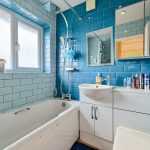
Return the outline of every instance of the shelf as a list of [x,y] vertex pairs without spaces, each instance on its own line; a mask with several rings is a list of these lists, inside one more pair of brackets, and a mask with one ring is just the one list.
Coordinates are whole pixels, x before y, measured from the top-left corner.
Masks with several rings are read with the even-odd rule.
[[143,36],[143,34],[137,34],[139,35],[128,36],[120,38],[116,38],[115,41],[119,41],[128,40],[135,38],[137,38]]
[[142,57],[137,57],[125,58],[124,58],[115,59],[119,61],[132,60],[145,59],[150,59],[150,56],[144,56]]

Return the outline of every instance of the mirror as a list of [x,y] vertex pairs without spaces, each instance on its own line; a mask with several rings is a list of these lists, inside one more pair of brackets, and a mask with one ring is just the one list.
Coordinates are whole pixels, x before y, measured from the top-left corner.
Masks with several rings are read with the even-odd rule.
[[91,32],[86,34],[86,38],[87,52],[87,65],[90,66],[98,66],[109,65],[113,65],[114,62],[113,57],[113,31],[112,27],[108,28],[107,28]]
[[120,8],[116,10],[116,25],[115,29],[116,47],[116,58],[119,59],[138,58],[150,57],[149,43],[150,35],[149,37],[150,29],[150,25],[148,20],[150,20],[149,17],[150,19],[150,2],[149,0],[147,1],[143,1],[124,7]]

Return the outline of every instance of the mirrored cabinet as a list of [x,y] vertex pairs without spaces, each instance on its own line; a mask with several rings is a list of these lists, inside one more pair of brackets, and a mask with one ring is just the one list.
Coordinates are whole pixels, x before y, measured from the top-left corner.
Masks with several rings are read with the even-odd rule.
[[150,0],[146,0],[148,1],[145,1],[145,44],[144,42],[145,46],[145,56],[150,56]]
[[150,56],[150,0],[146,0],[148,1],[143,1],[124,7],[120,8],[116,10],[116,17],[115,36],[116,56],[117,59],[130,59],[145,58],[149,58]]
[[109,28],[107,28],[91,32],[86,34],[86,40],[87,54],[87,65],[90,66],[98,66],[109,65],[113,65],[113,30],[110,26]]

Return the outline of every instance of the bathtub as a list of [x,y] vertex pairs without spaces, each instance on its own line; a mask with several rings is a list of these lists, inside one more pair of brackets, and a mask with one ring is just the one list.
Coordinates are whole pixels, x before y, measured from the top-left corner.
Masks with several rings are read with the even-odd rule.
[[78,102],[71,101],[57,100],[46,100],[46,101],[35,104],[17,109],[10,112],[4,113],[0,115],[0,150],[70,150],[70,149],[79,136],[79,129],[78,106]]

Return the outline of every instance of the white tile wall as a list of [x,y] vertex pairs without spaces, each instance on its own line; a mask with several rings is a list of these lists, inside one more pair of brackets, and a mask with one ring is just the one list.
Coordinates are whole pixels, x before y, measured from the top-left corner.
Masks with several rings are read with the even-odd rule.
[[0,73],[0,111],[2,112],[6,111],[15,107],[19,107],[23,105],[25,105],[29,103],[51,97],[53,92],[53,90],[56,84],[55,82],[56,80],[56,39],[55,41],[56,37],[56,16],[55,11],[56,7],[53,5],[51,5],[51,12],[46,11],[42,8],[42,4],[37,0],[8,0],[20,6],[28,12],[43,20],[49,24],[51,28],[50,39],[50,41],[52,40],[53,42],[50,42],[50,66],[50,73]]
[[3,85],[4,86],[0,88],[0,111],[6,111],[7,109],[11,109],[15,107],[18,107],[24,105],[28,103],[32,103],[32,102],[48,98],[51,96],[52,96],[52,92],[55,84],[53,80],[55,77],[54,75],[52,78],[51,73],[22,73],[16,74],[18,73],[13,74],[11,73],[7,74],[7,72],[5,77],[4,74],[6,73],[0,73],[0,83],[2,83],[1,86]]

